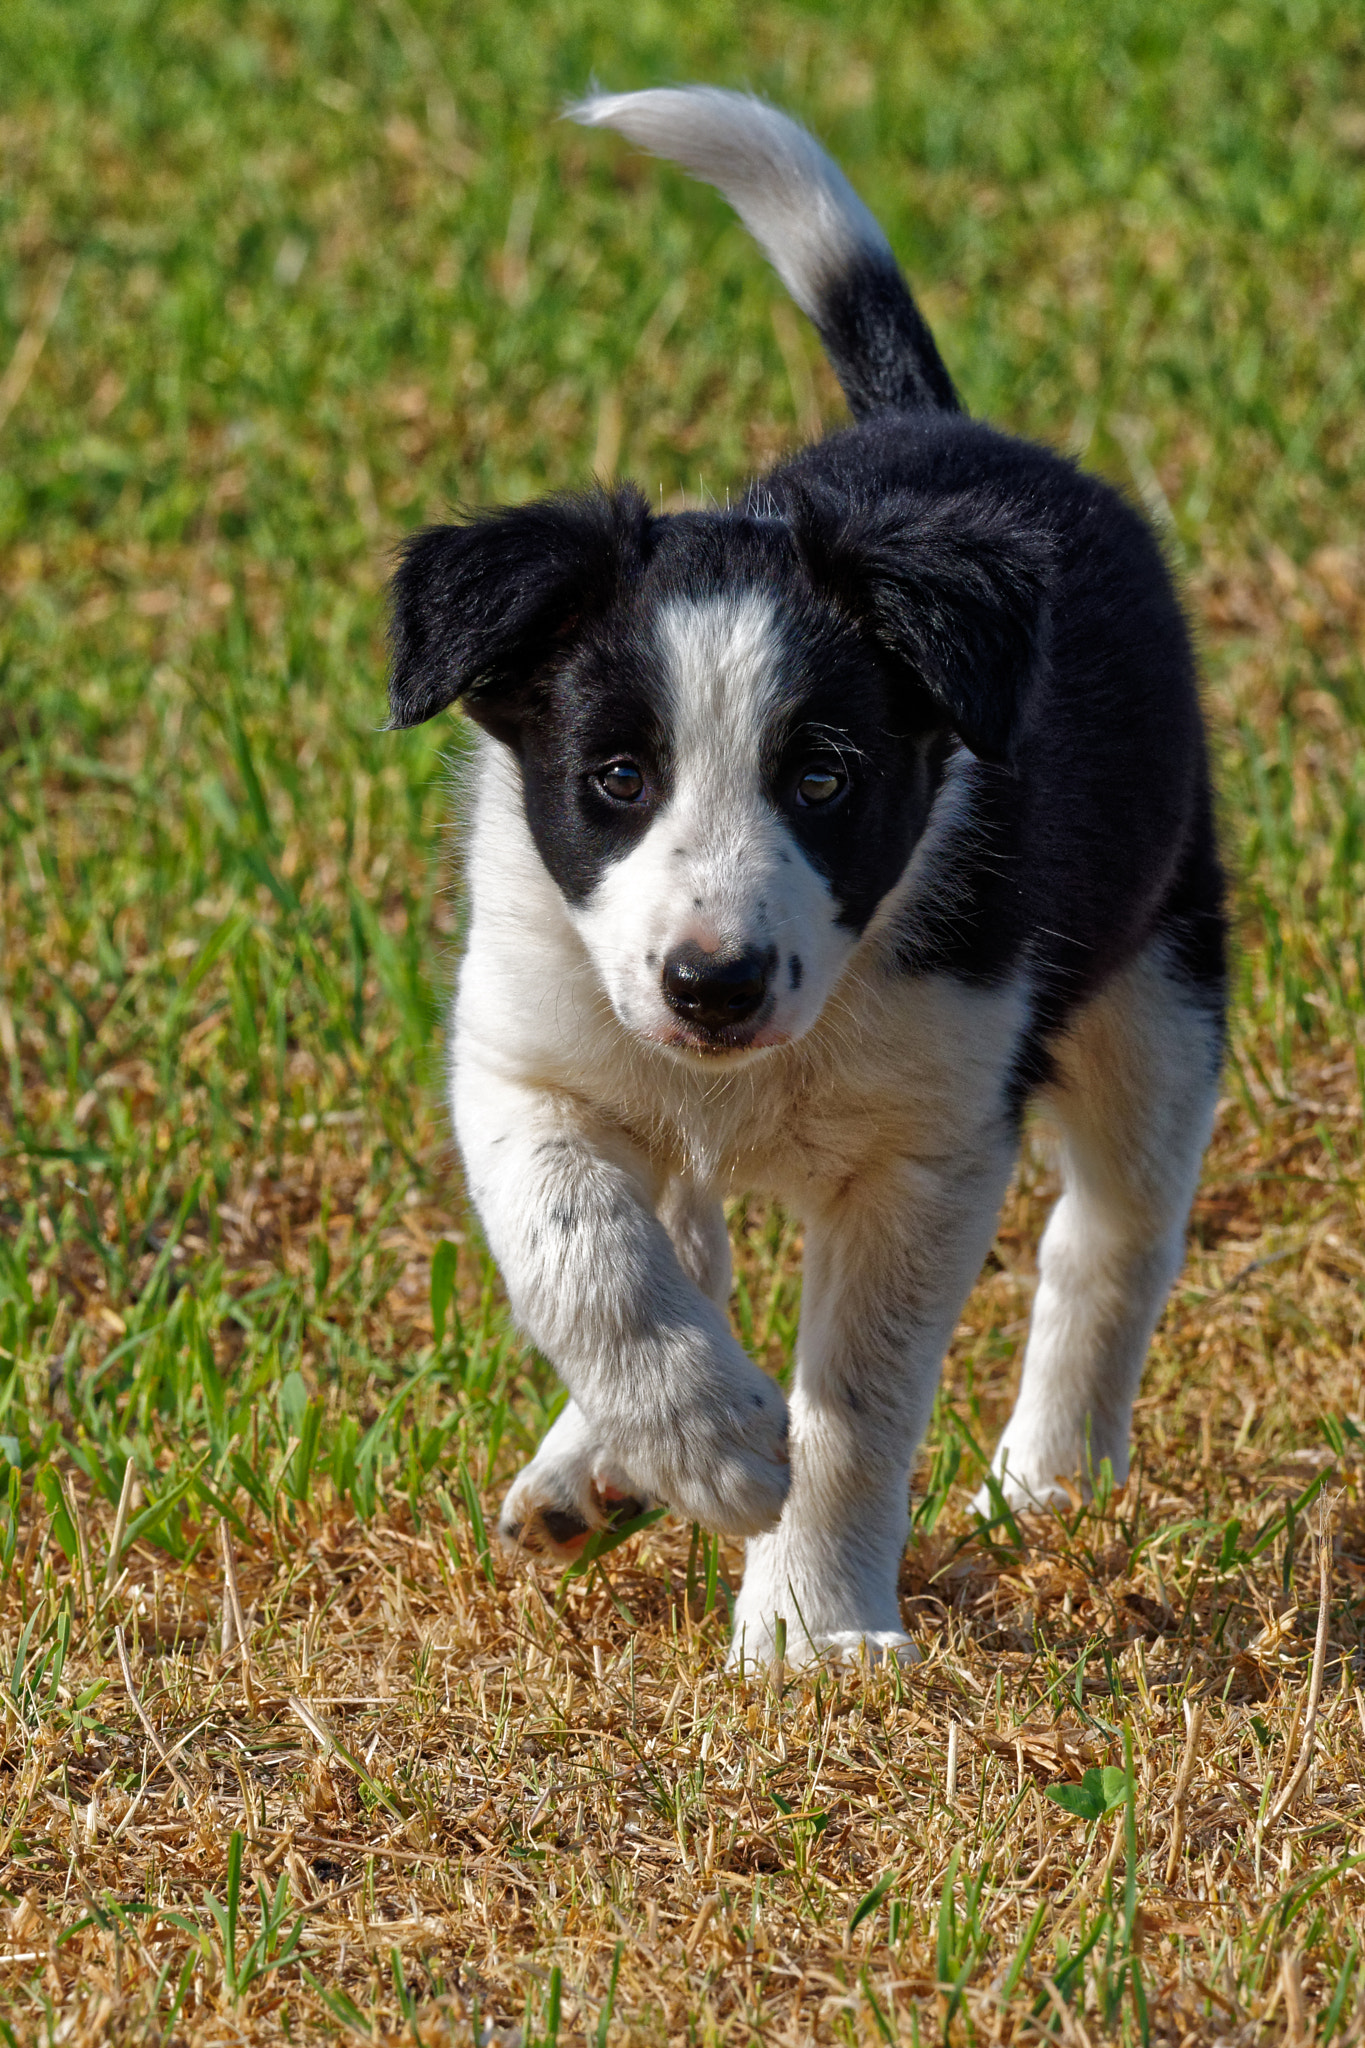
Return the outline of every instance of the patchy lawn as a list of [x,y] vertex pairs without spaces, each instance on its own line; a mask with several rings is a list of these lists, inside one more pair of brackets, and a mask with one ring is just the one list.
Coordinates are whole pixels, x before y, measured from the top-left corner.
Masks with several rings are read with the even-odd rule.
[[[1365,726],[1365,39],[1353,11],[1304,0],[1176,0],[657,7],[400,0],[11,0],[0,19],[0,1696],[0,2034],[13,2041],[251,2043],[339,2036],[431,2042],[1003,2041],[1361,2041],[1365,1851],[1364,1170]],[[1130,1485],[1069,1514],[982,1530],[965,1506],[1009,1401],[1051,1183],[1044,1133],[1031,1138],[987,1268],[958,1329],[921,1469],[901,1592],[919,1666],[739,1684],[720,1670],[739,1552],[661,1519],[564,1580],[489,1554],[498,1493],[555,1412],[554,1376],[519,1341],[463,1200],[439,1107],[440,1021],[462,917],[448,842],[459,722],[384,736],[382,577],[393,542],[455,501],[517,497],[618,467],[668,503],[724,490],[842,410],[813,339],[715,196],[552,118],[594,70],[612,88],[694,77],[764,89],[816,126],[889,227],[972,409],[1071,450],[1147,503],[1182,571],[1204,648],[1240,947],[1225,1096],[1180,1280],[1148,1367]],[[785,1371],[799,1306],[799,1236],[777,1211],[738,1206],[735,1319],[756,1356]]]

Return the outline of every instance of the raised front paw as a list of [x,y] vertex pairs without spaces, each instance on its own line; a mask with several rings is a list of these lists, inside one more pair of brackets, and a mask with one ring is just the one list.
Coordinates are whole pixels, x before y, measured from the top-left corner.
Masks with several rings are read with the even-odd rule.
[[666,1412],[642,1421],[631,1441],[630,1466],[646,1480],[651,1491],[680,1515],[709,1529],[737,1536],[753,1536],[773,1528],[779,1520],[790,1484],[787,1408],[781,1389],[745,1359],[743,1375],[732,1374],[721,1384],[689,1390],[674,1387]]

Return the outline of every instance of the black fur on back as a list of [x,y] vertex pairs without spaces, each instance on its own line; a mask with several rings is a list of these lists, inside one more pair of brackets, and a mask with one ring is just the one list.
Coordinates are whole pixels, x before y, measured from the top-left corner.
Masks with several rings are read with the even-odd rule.
[[[980,641],[958,635],[947,663],[959,693],[975,693],[974,718],[996,739],[965,765],[969,815],[939,887],[927,890],[900,938],[899,957],[908,972],[948,971],[985,985],[1001,981],[1020,963],[1030,967],[1035,1009],[1016,1082],[1019,1100],[1048,1075],[1048,1043],[1079,1004],[1154,938],[1215,1019],[1223,1015],[1226,976],[1223,889],[1194,655],[1183,611],[1158,544],[1144,518],[1113,489],[1051,452],[955,415],[921,415],[872,421],[803,451],[764,481],[768,502],[800,524],[813,495],[846,506],[848,526],[873,527],[898,503],[933,504],[949,530],[960,498],[995,506],[998,528],[1036,536],[1033,566],[1022,576],[1016,539],[1013,575],[996,587],[1012,594],[1046,562],[1045,617],[1031,634],[1033,657],[1024,688],[1002,687],[1011,665],[1000,655],[1023,615],[1006,604]],[[894,552],[875,548],[877,575],[893,579],[881,613],[923,618],[924,598],[894,578]],[[875,605],[868,612],[869,631],[882,635]]]

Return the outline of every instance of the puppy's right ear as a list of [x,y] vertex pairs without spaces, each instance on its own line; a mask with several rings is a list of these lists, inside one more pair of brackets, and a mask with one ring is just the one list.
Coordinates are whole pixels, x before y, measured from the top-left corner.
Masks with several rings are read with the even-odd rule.
[[642,493],[628,485],[477,514],[465,524],[424,530],[406,542],[391,587],[390,729],[416,726],[463,697],[470,713],[500,736],[509,737],[536,677],[578,631],[604,612],[644,562],[648,551],[651,516]]

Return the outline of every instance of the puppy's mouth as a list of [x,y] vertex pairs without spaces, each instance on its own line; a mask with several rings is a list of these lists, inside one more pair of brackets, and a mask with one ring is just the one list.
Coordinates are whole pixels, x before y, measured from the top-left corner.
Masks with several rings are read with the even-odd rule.
[[792,1034],[771,1022],[756,1024],[752,1021],[713,1029],[704,1029],[695,1025],[671,1021],[648,1030],[642,1035],[651,1042],[683,1056],[715,1061],[732,1059],[773,1049],[790,1043]]

